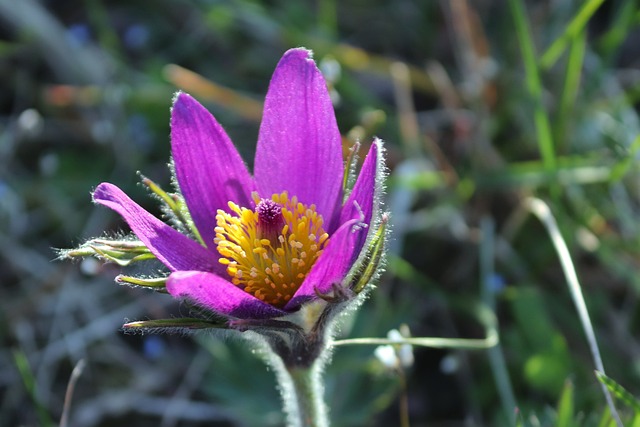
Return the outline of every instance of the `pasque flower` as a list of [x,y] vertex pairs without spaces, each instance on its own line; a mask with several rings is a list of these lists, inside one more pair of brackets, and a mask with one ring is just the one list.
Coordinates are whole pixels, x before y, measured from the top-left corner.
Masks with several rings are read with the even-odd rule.
[[365,269],[373,239],[381,219],[379,200],[382,176],[382,145],[377,139],[373,142],[353,187],[349,191],[346,185],[350,168],[343,159],[341,138],[325,81],[306,49],[292,49],[285,53],[275,69],[266,97],[262,122],[260,127],[252,176],[223,128],[207,110],[188,94],[177,93],[171,113],[171,148],[176,182],[191,228],[179,231],[146,211],[113,184],[103,182],[94,191],[92,200],[115,211],[122,216],[136,236],[170,272],[165,288],[173,297],[189,300],[201,308],[229,317],[241,319],[262,319],[277,318],[299,310],[305,302],[330,295],[359,269]]

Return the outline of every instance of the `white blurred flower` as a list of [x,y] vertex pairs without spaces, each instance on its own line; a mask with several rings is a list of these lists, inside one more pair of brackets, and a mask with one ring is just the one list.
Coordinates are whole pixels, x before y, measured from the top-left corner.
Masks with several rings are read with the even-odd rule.
[[[411,344],[388,344],[376,348],[374,354],[379,361],[389,369],[408,368],[412,366],[414,362],[413,349]],[[388,332],[387,337],[390,341],[400,343],[406,338],[410,338],[410,331],[406,325],[401,325],[400,330],[393,329]]]
[[398,367],[399,360],[395,350],[393,346],[389,345],[382,345],[384,346],[379,346],[374,350],[374,354],[377,359],[386,367],[390,369],[394,369]]

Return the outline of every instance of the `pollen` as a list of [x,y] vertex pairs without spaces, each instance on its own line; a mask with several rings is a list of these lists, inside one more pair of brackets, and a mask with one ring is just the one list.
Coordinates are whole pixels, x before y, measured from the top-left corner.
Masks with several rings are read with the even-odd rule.
[[280,194],[275,194],[269,199],[260,199],[255,192],[253,196],[256,206],[254,210],[239,206],[232,202],[228,204],[232,214],[218,209],[216,217],[217,225],[215,229],[217,250],[221,256],[219,262],[227,267],[227,271],[233,284],[269,304],[281,308],[290,300],[305,279],[326,245],[329,237],[323,228],[323,217],[316,212],[315,205],[305,205],[299,202],[295,196],[289,198],[287,191]]

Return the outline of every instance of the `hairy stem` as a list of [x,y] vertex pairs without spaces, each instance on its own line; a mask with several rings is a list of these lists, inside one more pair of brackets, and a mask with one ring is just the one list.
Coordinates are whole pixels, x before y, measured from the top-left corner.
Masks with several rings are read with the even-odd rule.
[[277,343],[272,339],[268,346],[263,347],[266,363],[274,369],[283,403],[283,409],[287,419],[286,427],[328,427],[327,408],[323,401],[322,369],[327,360],[325,351],[313,352],[311,358],[302,357],[299,349],[295,353],[299,357],[294,357],[285,350],[292,350],[285,345],[274,345]]
[[324,427],[328,426],[327,414],[326,407],[323,401],[322,394],[321,375],[315,364],[311,367],[302,367],[296,366],[287,368],[287,373],[291,382],[291,392],[285,401],[285,405],[292,406],[288,412],[289,420],[289,426],[294,427]]

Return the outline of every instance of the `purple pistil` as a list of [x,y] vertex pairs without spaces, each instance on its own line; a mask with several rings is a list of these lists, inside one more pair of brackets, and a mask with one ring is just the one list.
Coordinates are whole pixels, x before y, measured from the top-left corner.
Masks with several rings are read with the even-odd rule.
[[277,203],[270,199],[266,199],[262,198],[254,210],[258,215],[258,228],[261,238],[265,238],[270,240],[275,243],[277,237],[280,233],[284,224],[282,213],[282,207]]

